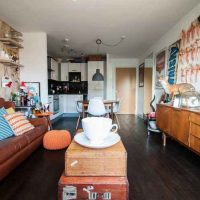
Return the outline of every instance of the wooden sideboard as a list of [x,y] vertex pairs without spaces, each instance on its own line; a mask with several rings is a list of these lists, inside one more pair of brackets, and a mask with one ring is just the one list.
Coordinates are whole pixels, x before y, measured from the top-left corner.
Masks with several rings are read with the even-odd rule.
[[166,139],[167,137],[171,137],[190,149],[199,154],[200,154],[200,109],[193,109],[179,108],[164,104],[157,104],[157,109],[156,113],[157,119],[157,126],[163,133],[163,144],[165,147],[166,143]]

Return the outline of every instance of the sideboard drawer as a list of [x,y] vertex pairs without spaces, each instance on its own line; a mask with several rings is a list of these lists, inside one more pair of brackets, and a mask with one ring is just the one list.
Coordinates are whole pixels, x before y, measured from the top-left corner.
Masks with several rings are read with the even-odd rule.
[[190,134],[200,139],[200,125],[196,125],[198,124],[191,123],[190,132]]
[[200,153],[200,138],[198,138],[192,135],[190,135],[190,148],[194,149],[195,151]]
[[196,124],[200,125],[200,114],[191,113],[189,118],[190,122]]
[[190,147],[196,151],[200,153],[200,124],[198,124],[200,116],[198,114],[198,119],[196,114],[196,116],[194,115],[189,119],[191,119],[190,130]]

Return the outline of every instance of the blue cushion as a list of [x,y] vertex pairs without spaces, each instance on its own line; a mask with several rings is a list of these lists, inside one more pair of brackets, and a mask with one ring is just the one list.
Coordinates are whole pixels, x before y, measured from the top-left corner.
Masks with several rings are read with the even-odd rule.
[[0,140],[1,140],[5,139],[14,135],[13,131],[8,123],[3,116],[4,114],[8,114],[7,113],[5,108],[0,108]]

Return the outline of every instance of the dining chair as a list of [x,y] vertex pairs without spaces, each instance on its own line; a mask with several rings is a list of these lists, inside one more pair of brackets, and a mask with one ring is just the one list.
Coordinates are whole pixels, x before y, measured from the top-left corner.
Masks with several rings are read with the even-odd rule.
[[87,109],[88,114],[92,115],[93,116],[105,116],[109,113],[106,112],[105,106],[102,99],[97,98],[93,98],[89,100],[88,111]]
[[[77,120],[76,129],[77,131],[80,121],[81,117],[83,117],[82,114],[83,116],[83,110],[82,106],[83,106],[82,102],[78,101],[76,102],[77,104],[76,105],[76,109],[79,115]],[[87,110],[84,111],[85,112],[87,113]]]
[[[118,101],[114,103],[113,108],[113,114],[116,119],[119,129],[120,129],[120,125],[117,115],[118,111],[119,113],[120,107],[120,105],[121,103],[119,99]],[[110,110],[110,112],[111,112],[111,111]]]

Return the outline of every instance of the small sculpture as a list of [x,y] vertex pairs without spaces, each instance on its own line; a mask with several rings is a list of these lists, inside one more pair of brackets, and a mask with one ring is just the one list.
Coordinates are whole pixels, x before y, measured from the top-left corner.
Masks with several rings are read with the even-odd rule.
[[182,95],[180,94],[191,91],[195,91],[195,89],[193,85],[188,83],[172,84],[174,85],[169,84],[168,81],[168,76],[164,77],[160,77],[159,81],[164,89],[166,91],[164,92],[168,94],[173,97],[172,98],[173,100],[174,95],[178,94]]

